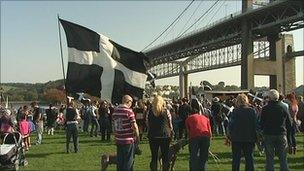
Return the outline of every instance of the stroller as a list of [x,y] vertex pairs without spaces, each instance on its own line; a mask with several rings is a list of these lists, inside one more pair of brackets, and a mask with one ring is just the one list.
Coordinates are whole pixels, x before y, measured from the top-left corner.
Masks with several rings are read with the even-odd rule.
[[20,133],[18,132],[14,132],[12,133],[5,133],[1,135],[2,141],[2,142],[0,145],[0,170],[17,170],[19,169],[19,165],[27,165],[27,161],[25,159],[24,150],[23,152],[22,143],[22,138]]

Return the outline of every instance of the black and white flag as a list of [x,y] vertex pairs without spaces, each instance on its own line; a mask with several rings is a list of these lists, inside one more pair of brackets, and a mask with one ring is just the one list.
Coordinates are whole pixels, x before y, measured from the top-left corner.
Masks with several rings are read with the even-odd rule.
[[120,45],[114,42],[105,36],[82,26],[60,19],[59,19],[65,31],[67,40],[68,52],[68,66],[66,84],[66,89],[68,93],[74,94],[82,92],[110,101],[113,103],[119,103],[123,95],[128,94],[134,98],[141,99],[147,78],[146,74],[147,70],[145,64],[148,60],[146,56],[142,53],[136,52]]

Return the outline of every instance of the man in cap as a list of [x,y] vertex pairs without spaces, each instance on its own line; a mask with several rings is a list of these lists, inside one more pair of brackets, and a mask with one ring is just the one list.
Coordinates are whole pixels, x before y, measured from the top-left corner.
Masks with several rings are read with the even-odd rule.
[[219,133],[225,134],[225,131],[223,125],[224,117],[222,111],[222,107],[223,107],[221,103],[220,104],[220,99],[218,97],[214,97],[212,103],[211,109],[212,121],[212,126],[214,130],[212,130],[216,132],[216,134],[221,134]]
[[266,165],[265,170],[269,171],[274,170],[274,158],[275,154],[278,156],[280,163],[281,170],[288,171],[287,156],[287,152],[288,142],[287,137],[287,132],[291,130],[291,126],[292,122],[289,112],[283,104],[279,102],[279,93],[276,89],[271,89],[268,94],[269,100],[268,104],[262,108],[261,116],[260,121],[260,126],[263,133],[265,146],[266,160]]

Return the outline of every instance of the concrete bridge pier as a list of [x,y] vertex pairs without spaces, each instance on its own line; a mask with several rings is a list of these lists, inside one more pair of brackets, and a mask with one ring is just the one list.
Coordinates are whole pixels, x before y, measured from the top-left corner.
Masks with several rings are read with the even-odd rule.
[[292,50],[294,49],[293,40],[293,36],[290,34],[285,34],[281,35],[269,35],[267,38],[270,44],[269,47],[269,59],[261,58],[254,59],[254,64],[253,62],[254,70],[254,75],[269,75],[269,82],[270,88],[277,89],[279,92],[284,94],[289,93],[296,87],[295,72],[295,58],[286,58],[285,55],[287,53],[287,49]]
[[[253,40],[252,31],[247,19],[243,19],[241,28],[242,30],[242,40],[241,44],[242,48],[241,53],[241,89],[250,89],[254,88],[254,82],[253,63]],[[248,10],[252,8],[253,1],[251,0],[242,0],[242,12],[246,12]]]
[[184,73],[187,71],[187,65],[186,65],[182,63],[180,63],[179,78],[179,84],[180,94],[180,98],[187,97],[188,93],[188,74]]
[[[271,34],[267,36],[267,39],[269,43],[269,60],[272,61],[276,61],[276,41],[278,41],[279,37],[279,35],[277,34]],[[276,89],[277,87],[277,75],[269,75],[269,85],[270,89]]]

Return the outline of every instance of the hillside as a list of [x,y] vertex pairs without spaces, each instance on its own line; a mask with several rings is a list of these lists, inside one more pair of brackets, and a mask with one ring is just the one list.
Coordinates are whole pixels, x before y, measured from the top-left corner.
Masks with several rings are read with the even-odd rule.
[[37,83],[33,84],[29,83],[5,83],[1,84],[3,91],[4,96],[9,96],[10,101],[31,101],[35,100],[40,101],[46,101],[46,97],[45,97],[48,91],[54,89],[60,91],[64,90],[63,89],[63,80],[58,80],[54,81],[50,81],[46,83]]

